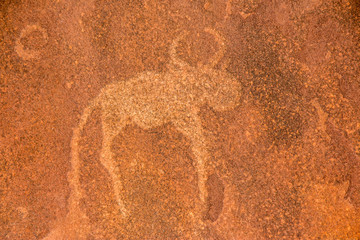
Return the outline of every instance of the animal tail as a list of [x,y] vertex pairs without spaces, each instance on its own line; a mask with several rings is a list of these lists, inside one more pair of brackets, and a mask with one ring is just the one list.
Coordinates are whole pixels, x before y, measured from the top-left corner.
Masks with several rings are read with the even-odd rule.
[[99,106],[99,98],[96,98],[87,106],[82,114],[78,125],[73,131],[73,135],[71,141],[71,168],[68,174],[68,180],[70,187],[70,194],[68,202],[69,206],[69,213],[73,213],[77,214],[80,207],[79,205],[82,194],[81,186],[80,181],[80,166],[79,145],[79,141],[81,137],[81,134],[87,122],[89,117],[96,107]]
[[70,195],[68,201],[68,211],[67,215],[64,220],[59,220],[55,229],[51,230],[49,234],[41,240],[55,240],[74,239],[83,240],[87,239],[87,234],[90,229],[87,216],[81,209],[80,205],[80,201],[82,196],[82,191],[80,185],[80,165],[79,148],[78,143],[80,139],[82,132],[86,124],[89,117],[93,111],[99,104],[99,97],[92,101],[85,109],[80,119],[78,126],[73,130],[73,134],[71,142],[71,168],[68,174],[68,180],[70,188]]

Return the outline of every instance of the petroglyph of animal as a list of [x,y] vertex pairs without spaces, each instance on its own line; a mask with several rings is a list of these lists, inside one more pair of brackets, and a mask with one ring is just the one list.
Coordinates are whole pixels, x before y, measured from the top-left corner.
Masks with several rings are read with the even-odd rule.
[[[79,177],[80,173],[79,141],[81,134],[90,115],[94,109],[101,109],[102,130],[103,134],[102,147],[100,155],[100,161],[108,172],[112,182],[115,198],[124,217],[129,213],[121,197],[121,192],[124,188],[121,183],[117,167],[111,149],[112,141],[130,121],[145,129],[153,128],[170,122],[191,141],[192,150],[195,157],[198,179],[199,197],[204,207],[207,196],[206,186],[207,174],[206,166],[209,158],[201,121],[198,115],[201,106],[207,103],[217,111],[232,109],[239,103],[240,93],[240,83],[226,72],[214,69],[214,67],[223,56],[225,49],[224,39],[215,31],[210,29],[205,30],[214,36],[219,45],[219,49],[208,65],[193,67],[184,62],[177,57],[176,50],[179,41],[183,36],[178,37],[172,44],[170,48],[171,62],[168,67],[168,71],[163,73],[151,72],[145,72],[127,81],[110,84],[104,87],[96,98],[86,108],[82,115],[78,126],[74,130],[71,146],[72,150],[71,161],[71,169],[68,178],[71,189],[69,200],[69,216],[78,217],[82,214],[80,210],[80,200],[83,194]],[[47,239],[52,239],[49,235]]]
[[29,60],[34,58],[38,58],[40,54],[40,51],[32,49],[26,48],[21,41],[22,39],[31,34],[37,31],[41,33],[41,37],[43,38],[44,42],[45,45],[48,40],[48,35],[46,30],[40,26],[35,24],[31,24],[33,25],[27,25],[21,32],[19,37],[16,41],[15,44],[15,50],[18,55],[19,56],[23,59],[25,60]]
[[223,55],[225,50],[224,40],[215,30],[205,29],[214,36],[219,44],[219,49],[209,66],[203,66],[196,68],[190,66],[176,57],[176,50],[180,37],[175,40],[170,48],[171,64],[168,71],[164,73],[145,72],[128,81],[111,84],[102,89],[98,97],[91,102],[81,117],[79,126],[75,129],[71,145],[72,149],[72,171],[69,178],[72,188],[73,194],[80,198],[81,194],[79,178],[79,169],[80,163],[78,147],[78,141],[89,116],[94,109],[101,108],[103,137],[100,161],[109,173],[114,189],[115,196],[122,213],[126,215],[126,207],[121,199],[120,191],[124,189],[118,177],[116,165],[111,150],[111,145],[114,138],[131,120],[143,129],[153,128],[170,122],[191,141],[193,152],[195,156],[197,174],[201,201],[205,202],[207,196],[205,182],[207,178],[206,167],[208,157],[206,141],[198,114],[200,107],[207,103],[216,110],[232,109],[238,104],[240,95],[240,85],[238,81],[224,71],[215,70],[213,67]]

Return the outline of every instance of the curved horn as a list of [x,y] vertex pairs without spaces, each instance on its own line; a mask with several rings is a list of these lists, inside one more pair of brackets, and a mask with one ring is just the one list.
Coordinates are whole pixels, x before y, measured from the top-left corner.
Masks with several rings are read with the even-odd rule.
[[218,32],[213,29],[207,28],[206,27],[204,31],[209,33],[214,36],[215,39],[219,46],[219,49],[209,61],[209,64],[207,64],[208,66],[213,67],[219,62],[224,55],[225,53],[226,48],[225,44],[225,40]]
[[178,65],[182,67],[188,65],[187,63],[183,61],[179,58],[178,58],[176,49],[180,40],[184,38],[188,33],[189,32],[185,32],[185,33],[180,35],[174,39],[170,47],[169,52],[170,57],[174,64]]

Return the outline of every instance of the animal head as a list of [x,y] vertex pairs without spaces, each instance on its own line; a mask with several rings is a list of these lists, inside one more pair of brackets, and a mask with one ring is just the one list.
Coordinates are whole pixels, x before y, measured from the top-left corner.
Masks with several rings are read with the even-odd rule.
[[204,104],[209,104],[214,110],[219,111],[230,110],[234,108],[239,104],[241,91],[241,85],[237,79],[236,79],[224,70],[218,70],[214,68],[224,55],[225,51],[225,41],[217,32],[211,29],[205,29],[205,31],[213,35],[219,46],[219,49],[210,60],[208,65],[198,64],[197,68],[191,66],[177,57],[176,50],[177,45],[180,39],[184,37],[184,34],[175,39],[170,49],[171,65],[171,69],[177,72],[177,76],[183,81],[186,89],[185,92],[189,93],[196,98],[192,102],[198,105],[199,107]]
[[211,106],[214,110],[218,111],[222,111],[234,109],[238,105],[240,100],[241,88],[239,81],[226,72],[213,69],[208,69],[204,71],[206,75],[206,79],[203,84],[203,91],[204,101]]

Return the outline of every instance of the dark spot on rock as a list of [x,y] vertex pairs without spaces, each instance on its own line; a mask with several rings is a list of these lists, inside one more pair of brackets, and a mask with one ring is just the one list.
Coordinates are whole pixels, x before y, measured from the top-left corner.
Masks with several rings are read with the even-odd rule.
[[339,88],[343,96],[348,99],[354,108],[360,110],[359,105],[360,107],[360,94],[359,96],[360,88],[360,83],[357,79],[347,75],[344,75],[343,77],[339,79]]
[[215,174],[211,174],[213,175],[210,175],[206,184],[207,189],[209,194],[208,199],[208,209],[205,218],[213,222],[217,220],[222,211],[223,208],[224,194],[225,187],[220,178]]
[[300,113],[303,108],[301,104],[303,84],[305,77],[296,66],[292,66],[284,63],[281,57],[281,46],[274,48],[272,41],[276,42],[277,36],[269,35],[259,31],[246,29],[249,34],[245,40],[246,49],[243,58],[244,70],[249,73],[250,78],[244,80],[243,84],[250,94],[255,97],[262,108],[264,113],[268,131],[268,139],[271,144],[279,145],[290,144],[302,134],[302,128],[305,122]]
[[327,132],[331,138],[332,146],[332,151],[335,152],[336,159],[338,159],[342,171],[340,173],[341,175],[345,175],[342,180],[350,179],[350,184],[346,195],[350,200],[355,207],[360,208],[360,161],[359,157],[356,153],[354,148],[350,142],[347,138],[345,133],[335,127],[334,123],[328,122],[327,127]]

